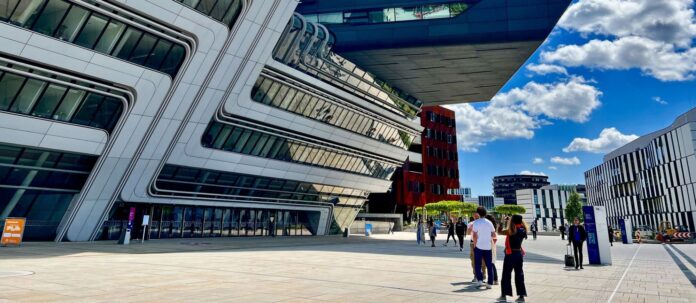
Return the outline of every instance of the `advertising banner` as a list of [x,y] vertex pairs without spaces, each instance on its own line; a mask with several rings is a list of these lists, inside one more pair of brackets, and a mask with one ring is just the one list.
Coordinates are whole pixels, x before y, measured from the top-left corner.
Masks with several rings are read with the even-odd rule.
[[26,222],[26,218],[6,218],[1,238],[0,239],[0,245],[4,246],[13,245],[19,246],[22,242],[23,234]]
[[584,218],[584,224],[587,235],[587,247],[589,263],[592,264],[612,264],[610,246],[608,232],[608,228],[605,211],[603,206],[583,206]]

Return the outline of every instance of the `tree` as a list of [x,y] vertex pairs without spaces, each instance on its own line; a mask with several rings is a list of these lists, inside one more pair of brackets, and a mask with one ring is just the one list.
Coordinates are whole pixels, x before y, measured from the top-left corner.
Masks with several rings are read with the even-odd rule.
[[526,213],[526,208],[522,206],[518,205],[499,205],[494,208],[494,212],[501,214],[509,215],[520,214]]
[[[455,213],[459,215],[468,214],[475,212],[478,205],[473,203],[464,202],[456,201],[441,201],[434,203],[429,203],[424,206],[426,210],[427,215],[431,216],[440,214],[444,212],[449,216]],[[420,214],[424,210],[420,207],[416,209]]]
[[570,195],[565,209],[565,218],[569,223],[573,221],[575,217],[579,218],[580,222],[584,222],[584,217],[583,215],[581,197],[577,192],[573,191]]

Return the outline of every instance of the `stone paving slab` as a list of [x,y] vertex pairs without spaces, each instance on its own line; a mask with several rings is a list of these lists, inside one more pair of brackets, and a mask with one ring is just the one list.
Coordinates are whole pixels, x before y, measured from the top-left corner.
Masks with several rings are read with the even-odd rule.
[[[443,241],[438,241],[438,247],[416,246],[414,233],[397,233],[393,235],[342,238],[338,237],[186,239],[155,240],[123,247],[109,242],[79,243],[28,243],[18,248],[2,247],[0,253],[0,302],[423,302],[492,302],[501,294],[498,285],[491,290],[478,290],[471,287],[472,276],[467,244],[463,252],[453,246],[441,247]],[[565,252],[565,242],[557,237],[541,236],[536,241],[526,240],[525,277],[529,295],[528,302],[696,302],[696,245],[616,245],[612,248],[613,266],[585,266],[585,270],[564,269],[562,259]],[[498,271],[502,271],[503,248],[499,246],[497,260]],[[18,272],[31,275],[9,275]]]

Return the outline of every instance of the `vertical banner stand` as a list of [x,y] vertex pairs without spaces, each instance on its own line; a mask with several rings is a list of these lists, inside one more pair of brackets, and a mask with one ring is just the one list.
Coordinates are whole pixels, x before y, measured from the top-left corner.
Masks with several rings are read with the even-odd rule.
[[611,265],[612,263],[611,254],[605,208],[602,206],[583,206],[584,218],[584,223],[587,234],[587,243],[588,257],[590,264],[600,265]]

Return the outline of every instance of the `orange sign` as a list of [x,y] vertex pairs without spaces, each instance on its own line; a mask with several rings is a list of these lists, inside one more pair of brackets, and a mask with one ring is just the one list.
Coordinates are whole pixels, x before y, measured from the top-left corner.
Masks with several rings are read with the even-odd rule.
[[22,240],[26,219],[24,218],[6,218],[1,238],[0,239],[0,245],[6,246],[9,245],[20,245]]

